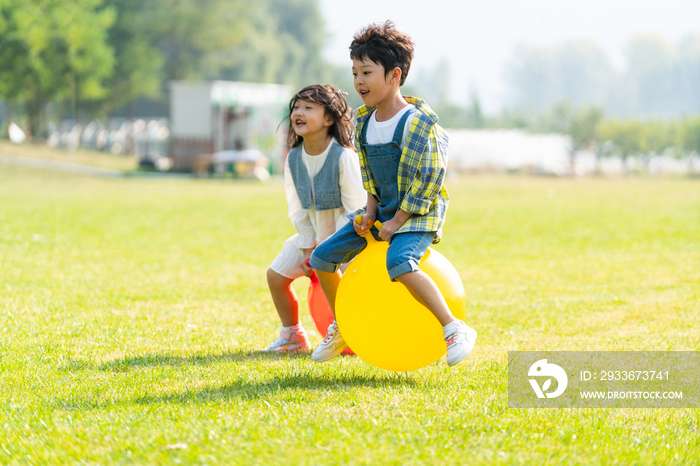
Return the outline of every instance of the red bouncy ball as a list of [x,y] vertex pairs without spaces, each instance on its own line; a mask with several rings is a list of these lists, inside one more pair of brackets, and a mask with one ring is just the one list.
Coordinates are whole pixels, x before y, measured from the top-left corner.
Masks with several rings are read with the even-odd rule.
[[[323,291],[319,281],[315,273],[312,273],[308,290],[308,300],[311,316],[317,329],[324,338],[328,329],[334,319],[333,313],[326,297]],[[349,347],[342,354],[355,354]]]

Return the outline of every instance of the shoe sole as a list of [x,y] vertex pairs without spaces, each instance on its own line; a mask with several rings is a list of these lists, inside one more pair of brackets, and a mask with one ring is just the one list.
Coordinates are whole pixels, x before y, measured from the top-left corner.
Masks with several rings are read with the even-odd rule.
[[448,366],[453,366],[457,364],[467,357],[472,351],[475,345],[476,340],[478,335],[476,331],[470,327],[468,327],[467,332],[467,342],[471,344],[465,348],[465,350],[456,357],[452,359],[452,361],[447,360]]
[[293,349],[295,350],[283,351],[282,351],[278,353],[285,354],[291,354],[302,353],[306,353],[311,351],[311,347],[309,346],[310,347],[301,348]]
[[315,352],[312,355],[312,360],[317,363],[322,363],[334,358],[342,353],[348,347],[347,343],[334,349],[333,352],[324,354],[324,356],[317,356]]
[[270,353],[283,354],[292,354],[306,352],[310,352],[311,350],[311,346],[309,345],[310,346],[301,347],[291,350],[274,350],[276,349],[269,350],[263,349],[262,352]]

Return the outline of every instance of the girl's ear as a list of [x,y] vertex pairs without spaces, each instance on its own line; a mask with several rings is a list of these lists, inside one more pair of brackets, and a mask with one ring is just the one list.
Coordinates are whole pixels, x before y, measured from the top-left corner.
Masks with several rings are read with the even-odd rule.
[[334,121],[331,115],[327,114],[325,114],[325,118],[324,125],[328,127],[333,125]]

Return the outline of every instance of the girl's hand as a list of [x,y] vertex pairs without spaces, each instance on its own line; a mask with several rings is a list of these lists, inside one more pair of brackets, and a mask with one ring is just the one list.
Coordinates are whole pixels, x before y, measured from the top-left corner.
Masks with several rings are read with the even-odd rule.
[[[364,238],[370,231],[371,226],[375,223],[375,216],[367,213],[361,216],[358,215],[353,222],[353,226],[358,235]],[[357,222],[358,218],[361,218],[361,223]]]
[[304,256],[300,264],[301,269],[305,276],[309,277],[310,276],[314,273],[314,269],[310,266],[309,261],[311,254],[313,251],[313,249],[305,249],[304,252]]

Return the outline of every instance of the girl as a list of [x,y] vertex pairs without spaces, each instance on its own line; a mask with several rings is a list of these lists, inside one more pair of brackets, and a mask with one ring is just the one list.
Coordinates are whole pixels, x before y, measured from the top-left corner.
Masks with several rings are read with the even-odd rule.
[[311,85],[301,90],[290,100],[289,111],[288,145],[292,147],[285,162],[284,173],[286,195],[289,207],[289,216],[297,232],[284,243],[282,251],[267,270],[267,279],[273,301],[282,324],[279,337],[262,351],[288,353],[311,350],[311,346],[306,333],[299,320],[298,301],[291,282],[302,276],[310,276],[313,270],[307,263],[315,247],[347,222],[346,215],[364,206],[366,199],[366,194],[363,188],[358,156],[352,149],[353,124],[351,111],[345,99],[346,93],[330,85]]

